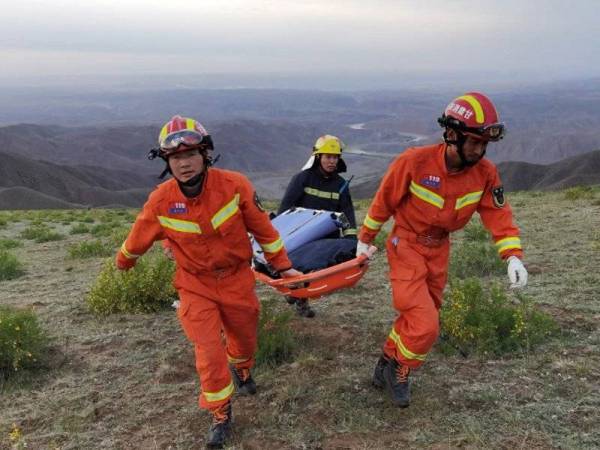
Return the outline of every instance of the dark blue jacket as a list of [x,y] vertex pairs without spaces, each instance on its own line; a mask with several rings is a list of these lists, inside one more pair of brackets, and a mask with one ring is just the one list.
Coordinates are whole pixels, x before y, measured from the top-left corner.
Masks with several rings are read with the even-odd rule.
[[343,232],[345,237],[355,237],[357,233],[355,214],[349,189],[349,186],[345,179],[336,173],[326,178],[318,167],[314,167],[302,171],[294,176],[290,182],[287,188],[278,211],[278,215],[287,210],[293,207],[300,207],[338,212],[343,212],[346,216],[351,226]]

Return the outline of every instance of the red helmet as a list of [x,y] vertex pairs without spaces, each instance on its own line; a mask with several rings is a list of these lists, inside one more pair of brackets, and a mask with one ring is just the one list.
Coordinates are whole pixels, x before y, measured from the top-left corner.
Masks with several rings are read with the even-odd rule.
[[[210,150],[214,149],[212,138],[201,124],[195,120],[190,118],[186,118],[176,115],[162,127],[158,138],[159,150],[159,156],[166,158],[175,153],[191,149]],[[181,148],[182,144],[186,147]]]
[[451,128],[468,135],[472,135],[490,141],[498,141],[504,137],[505,127],[503,123],[499,122],[499,117],[496,109],[490,99],[481,93],[473,92],[469,92],[451,101],[446,108],[442,116],[438,119],[438,123],[445,128]]

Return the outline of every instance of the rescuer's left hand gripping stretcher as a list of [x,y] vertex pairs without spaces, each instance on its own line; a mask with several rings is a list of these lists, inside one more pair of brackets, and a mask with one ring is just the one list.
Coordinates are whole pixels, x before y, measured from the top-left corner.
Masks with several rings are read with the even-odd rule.
[[[364,255],[356,257],[356,240],[333,238],[330,237],[339,235],[339,230],[350,226],[343,213],[302,208],[291,208],[272,220],[273,225],[279,232],[294,268],[307,273],[296,277],[280,278],[276,272],[270,268],[259,245],[253,242],[254,253],[253,268],[256,279],[267,284],[284,295],[288,295],[298,298],[309,298],[314,299],[341,289],[354,286],[362,277],[367,270],[369,259]],[[376,247],[371,247],[371,254],[375,251]]]

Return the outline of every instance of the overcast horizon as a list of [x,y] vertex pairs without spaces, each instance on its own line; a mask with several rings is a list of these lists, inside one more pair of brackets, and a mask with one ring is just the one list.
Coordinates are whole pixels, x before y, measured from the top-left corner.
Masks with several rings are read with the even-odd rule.
[[385,89],[423,86],[428,83],[527,84],[600,77],[600,63],[597,57],[600,29],[597,25],[597,3],[592,1],[489,1],[479,2],[434,0],[430,2],[377,0],[367,3],[354,0],[324,2],[314,1],[266,0],[202,1],[174,0],[168,3],[157,0],[98,0],[82,4],[73,0],[40,1],[26,0],[5,7],[0,18],[1,33],[0,56],[3,62],[0,79],[5,86],[124,85],[156,87],[160,83],[196,87],[260,87],[342,89]]

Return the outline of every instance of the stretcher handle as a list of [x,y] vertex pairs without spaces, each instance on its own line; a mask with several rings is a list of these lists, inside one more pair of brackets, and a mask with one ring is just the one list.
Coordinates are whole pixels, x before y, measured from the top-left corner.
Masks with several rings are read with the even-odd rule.
[[362,254],[354,259],[344,262],[328,268],[322,269],[318,271],[300,275],[295,277],[289,277],[277,279],[273,279],[259,272],[256,272],[257,277],[262,281],[274,287],[278,287],[282,286],[291,289],[297,289],[301,287],[302,283],[315,281],[320,279],[357,266],[361,266],[368,263],[377,249],[374,245],[369,248],[369,255]]

